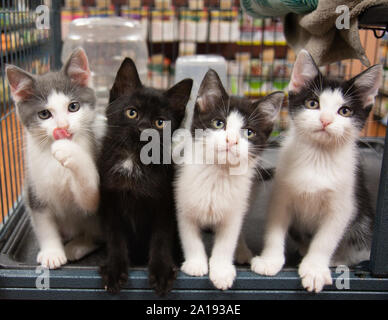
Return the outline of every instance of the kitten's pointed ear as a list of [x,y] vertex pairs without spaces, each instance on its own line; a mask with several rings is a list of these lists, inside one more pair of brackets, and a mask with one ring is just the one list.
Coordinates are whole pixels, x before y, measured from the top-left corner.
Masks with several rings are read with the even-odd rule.
[[309,52],[303,49],[298,55],[294,64],[290,81],[288,89],[289,91],[298,92],[302,89],[305,84],[313,79],[320,74],[320,72]]
[[123,95],[128,95],[134,90],[142,86],[137,70],[136,66],[132,59],[126,57],[122,63],[116,75],[114,83],[110,92],[110,102]]
[[278,115],[284,100],[284,92],[278,91],[276,91],[255,102],[252,102],[252,105],[260,110],[262,115],[264,115],[266,119],[266,122],[270,123],[272,125],[275,121]]
[[217,73],[213,69],[209,69],[201,83],[198,93],[196,101],[196,106],[201,112],[205,112],[219,105],[222,105],[227,102],[228,96]]
[[65,75],[69,77],[73,81],[82,86],[89,86],[91,74],[89,67],[88,59],[85,52],[82,48],[78,48],[73,51],[68,59],[64,65],[62,69]]
[[382,84],[383,74],[383,70],[382,65],[375,65],[370,67],[355,77],[348,81],[353,83],[358,92],[364,98],[363,105],[364,108],[373,106],[374,102],[375,102],[375,98],[378,93],[378,91]]
[[193,83],[193,79],[184,79],[166,91],[164,94],[169,101],[170,105],[179,115],[183,119],[185,112],[186,106],[190,98],[191,91]]
[[9,85],[10,85],[11,93],[14,100],[17,103],[26,99],[33,94],[34,79],[32,75],[25,71],[13,65],[6,65],[6,73]]

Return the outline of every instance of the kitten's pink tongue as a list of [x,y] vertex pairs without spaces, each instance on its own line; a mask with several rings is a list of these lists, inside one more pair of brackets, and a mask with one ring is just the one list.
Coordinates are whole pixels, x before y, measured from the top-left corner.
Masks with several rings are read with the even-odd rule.
[[70,139],[72,135],[65,129],[59,128],[55,128],[53,132],[53,136],[55,140],[64,139]]

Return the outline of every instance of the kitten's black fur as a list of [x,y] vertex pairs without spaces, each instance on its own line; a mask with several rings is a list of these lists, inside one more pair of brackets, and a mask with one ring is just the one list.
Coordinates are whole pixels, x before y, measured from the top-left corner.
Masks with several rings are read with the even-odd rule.
[[[365,76],[365,72],[370,72],[372,68],[379,68],[379,66],[374,66],[366,70],[355,77],[347,81],[325,77],[321,73],[313,60],[312,61],[317,71],[317,76],[312,80],[306,83],[300,92],[289,91],[289,109],[291,117],[305,109],[305,101],[313,99],[320,100],[316,93],[321,93],[327,89],[339,89],[349,102],[347,105],[355,112],[351,118],[354,126],[360,130],[364,127],[373,105],[364,106],[364,100],[368,87],[362,87],[355,85],[355,81],[360,77]],[[350,223],[338,248],[334,256],[344,253],[352,247],[359,251],[366,249],[370,249],[372,240],[373,230],[374,211],[371,203],[371,197],[365,183],[365,179],[362,166],[359,159],[357,167],[357,174],[354,192],[357,203],[357,211],[352,222]],[[301,231],[294,224],[289,231],[290,237],[300,246],[305,246],[311,241],[312,235]]]
[[[107,262],[100,270],[104,285],[108,291],[116,293],[127,280],[129,264],[143,265],[148,263],[150,285],[158,295],[164,295],[170,290],[176,275],[175,260],[179,247],[172,188],[173,166],[166,164],[143,164],[140,160],[140,150],[147,142],[140,142],[140,135],[143,130],[150,128],[156,129],[154,124],[157,119],[170,120],[172,132],[179,127],[185,113],[185,108],[190,96],[192,85],[192,79],[185,79],[165,92],[142,86],[135,65],[131,59],[126,58],[121,65],[110,93],[110,102],[107,109],[108,129],[99,163],[99,168],[101,179],[101,203],[100,212],[107,242]],[[133,168],[129,173],[119,169],[120,163],[128,158],[132,160]],[[135,108],[139,115],[137,119],[129,119],[125,112],[130,108]],[[161,145],[161,155],[165,146]],[[162,129],[159,134],[163,136]]]

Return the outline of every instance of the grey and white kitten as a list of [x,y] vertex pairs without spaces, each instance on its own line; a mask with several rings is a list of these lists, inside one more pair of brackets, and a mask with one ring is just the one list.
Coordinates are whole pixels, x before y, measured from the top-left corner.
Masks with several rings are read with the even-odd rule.
[[[233,262],[236,250],[236,260],[241,263],[250,261],[251,254],[240,234],[243,220],[248,208],[252,183],[257,171],[261,151],[265,146],[284,97],[284,92],[275,92],[257,101],[252,101],[243,97],[232,97],[227,94],[216,72],[210,69],[205,76],[201,84],[195,106],[191,132],[194,138],[187,141],[194,146],[192,154],[188,152],[188,159],[184,159],[184,163],[177,171],[175,187],[179,232],[183,248],[185,260],[181,268],[183,272],[195,276],[201,276],[209,273],[209,278],[217,289],[225,290],[231,287],[237,274]],[[210,259],[208,260],[200,231],[209,227],[215,231],[215,239]],[[203,161],[202,155],[207,157],[215,161]],[[203,133],[202,139],[195,136],[199,131]]]
[[263,275],[274,275],[280,271],[285,261],[284,246],[287,233],[298,243],[300,253],[304,256],[299,266],[299,272],[303,287],[310,291],[320,292],[324,285],[333,283],[329,266],[338,265],[353,265],[369,259],[372,234],[373,212],[369,195],[364,182],[357,145],[359,134],[369,115],[382,80],[382,67],[376,64],[355,77],[346,81],[330,80],[322,75],[308,52],[302,49],[294,65],[289,87],[289,110],[291,117],[290,128],[281,149],[269,206],[267,226],[264,241],[264,248],[260,256],[253,258],[251,265],[253,271]]
[[100,233],[99,222],[96,213],[99,202],[99,177],[95,162],[105,130],[105,115],[95,109],[95,92],[89,87],[90,73],[87,57],[83,49],[76,49],[59,72],[51,72],[44,75],[35,76],[13,65],[7,65],[6,72],[13,99],[16,104],[17,113],[25,129],[26,144],[25,201],[40,247],[37,262],[49,268],[58,268],[69,260],[77,260],[96,249]]

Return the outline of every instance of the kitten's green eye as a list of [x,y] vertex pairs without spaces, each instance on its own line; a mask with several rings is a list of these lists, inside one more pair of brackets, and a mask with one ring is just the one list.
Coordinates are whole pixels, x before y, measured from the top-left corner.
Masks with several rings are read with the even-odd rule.
[[46,110],[43,110],[39,112],[38,113],[39,118],[43,120],[49,119],[52,116],[49,110],[45,109]]
[[165,127],[166,123],[164,120],[160,119],[159,119],[155,121],[155,126],[159,129],[163,129]]
[[217,120],[213,120],[212,123],[213,127],[217,129],[221,129],[224,128],[225,124],[224,121],[216,119]]
[[307,100],[305,103],[305,107],[309,109],[319,109],[319,102],[316,100]]
[[354,111],[350,108],[346,106],[341,107],[338,111],[338,112],[341,116],[348,117],[352,116],[354,113]]
[[77,112],[80,108],[80,103],[78,102],[71,102],[68,106],[68,111],[71,112]]
[[128,109],[126,112],[127,117],[131,119],[133,119],[137,118],[138,114],[138,113],[135,109],[131,108],[132,109]]
[[256,136],[256,132],[250,129],[244,129],[244,134],[246,138],[250,139]]

